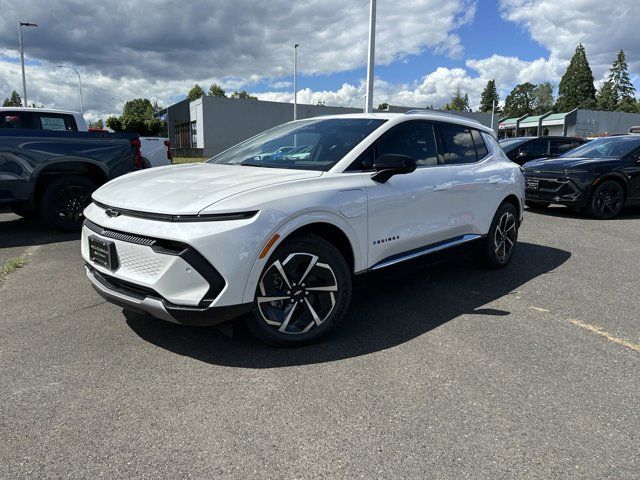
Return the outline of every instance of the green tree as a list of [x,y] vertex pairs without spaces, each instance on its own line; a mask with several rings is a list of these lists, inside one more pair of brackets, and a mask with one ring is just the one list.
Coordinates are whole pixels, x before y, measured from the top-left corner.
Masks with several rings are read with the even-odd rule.
[[21,107],[22,105],[22,100],[19,94],[14,90],[9,98],[5,98],[4,102],[3,103],[3,107]]
[[608,81],[611,85],[615,93],[617,101],[616,107],[616,111],[635,112],[637,107],[635,99],[635,88],[630,79],[626,57],[624,51],[620,50],[610,70]]
[[444,110],[459,111],[470,111],[468,95],[465,93],[463,96],[460,86],[458,85],[455,90],[454,94],[449,103],[444,106]]
[[389,105],[387,102],[383,102],[378,105],[377,110],[382,111],[386,111],[389,109]]
[[553,96],[554,86],[552,82],[547,81],[539,84],[531,91],[531,107],[533,115],[541,115],[552,110],[554,105],[554,100]]
[[530,114],[532,110],[532,94],[536,87],[535,85],[527,81],[526,83],[517,85],[506,97],[503,111],[506,116],[511,117],[520,117],[526,114]]
[[243,91],[234,91],[230,98],[239,99],[259,100],[258,99],[258,98],[254,96],[252,96],[245,90],[241,90]]
[[111,116],[107,118],[106,123],[107,128],[108,128],[116,132],[120,132],[123,131],[122,122],[121,122],[119,117],[113,116]]
[[119,117],[109,117],[106,123],[109,128],[115,131],[120,131],[132,133],[137,133],[142,136],[157,136],[163,129],[163,122],[154,116],[154,108],[151,102],[147,99],[136,99],[125,102],[122,115]]
[[593,74],[587,59],[586,52],[582,44],[578,44],[568,67],[559,84],[558,97],[555,106],[555,110],[559,112],[564,112],[572,110],[575,108],[595,108],[596,104],[594,80]]
[[196,84],[195,86],[190,89],[186,97],[190,100],[188,101],[193,101],[198,99],[205,95],[205,93],[203,89],[200,85]]
[[615,111],[618,105],[618,100],[617,93],[614,87],[611,82],[607,80],[608,81],[603,82],[598,91],[596,96],[597,106],[597,110],[609,111]]
[[89,128],[94,129],[100,129],[100,130],[104,129],[104,124],[102,119],[98,119],[97,121],[93,122],[90,121],[89,124]]
[[486,86],[481,95],[480,110],[482,112],[492,112],[494,107],[494,101],[496,110],[498,112],[499,95],[496,87],[495,80],[492,79],[487,82]]
[[210,87],[208,93],[209,96],[218,97],[225,97],[226,99],[226,93],[224,89],[220,86],[214,83]]

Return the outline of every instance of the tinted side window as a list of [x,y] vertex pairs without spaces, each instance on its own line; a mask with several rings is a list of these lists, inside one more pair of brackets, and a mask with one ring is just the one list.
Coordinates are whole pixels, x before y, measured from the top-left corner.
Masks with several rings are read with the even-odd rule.
[[77,131],[75,120],[72,115],[53,114],[47,113],[37,114],[36,121],[36,127],[43,130],[70,131]]
[[444,160],[445,164],[458,164],[473,163],[477,161],[473,138],[470,129],[463,126],[451,124],[440,124],[440,130],[442,135],[444,146]]
[[548,149],[548,140],[541,140],[533,140],[525,144],[519,149],[519,153],[527,154],[525,155],[529,156],[546,156]]
[[415,160],[418,167],[438,165],[438,155],[434,132],[433,125],[427,122],[408,122],[399,125],[393,128],[382,137],[376,144],[376,154],[379,156],[385,154],[397,154],[409,156]]
[[0,114],[0,128],[19,129],[26,129],[30,128],[30,118],[28,113],[24,112],[13,112],[5,111]]
[[471,131],[475,146],[478,160],[482,159],[488,155],[488,150],[479,131],[475,130],[471,130]]
[[563,154],[577,146],[576,142],[571,141],[551,140],[551,147],[550,151],[551,155],[559,155]]

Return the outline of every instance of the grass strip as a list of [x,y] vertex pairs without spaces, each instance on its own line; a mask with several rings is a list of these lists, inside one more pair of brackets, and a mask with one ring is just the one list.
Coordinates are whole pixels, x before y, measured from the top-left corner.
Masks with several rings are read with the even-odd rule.
[[23,256],[10,259],[1,267],[0,272],[0,280],[2,280],[12,273],[23,267],[26,263],[26,258]]

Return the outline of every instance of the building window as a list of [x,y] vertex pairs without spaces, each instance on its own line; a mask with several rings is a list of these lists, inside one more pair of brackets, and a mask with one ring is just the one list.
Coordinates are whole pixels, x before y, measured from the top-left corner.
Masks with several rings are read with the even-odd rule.
[[195,148],[197,147],[197,132],[196,121],[192,121],[190,125],[191,125],[191,143],[190,147]]

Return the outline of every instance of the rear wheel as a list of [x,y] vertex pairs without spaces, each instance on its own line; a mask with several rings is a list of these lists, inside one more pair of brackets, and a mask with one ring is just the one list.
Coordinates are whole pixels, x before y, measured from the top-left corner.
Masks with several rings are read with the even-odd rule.
[[591,195],[586,211],[589,215],[597,219],[611,219],[616,217],[622,209],[625,199],[624,189],[617,181],[609,180],[598,185]]
[[518,228],[517,209],[510,203],[503,203],[498,209],[493,220],[487,236],[479,252],[478,257],[480,263],[484,266],[495,269],[501,268],[508,264],[515,250],[518,236]]
[[525,204],[528,208],[535,210],[548,208],[551,204],[546,202],[526,201]]
[[96,185],[89,179],[85,177],[77,175],[71,175],[57,178],[47,185],[42,196],[40,209],[42,218],[47,224],[60,230],[68,232],[77,231],[81,228],[84,218],[83,211],[90,204],[92,192],[96,189]]
[[287,240],[273,253],[262,272],[256,292],[253,310],[248,319],[248,327],[251,333],[262,341],[273,345],[284,346],[293,346],[311,343],[328,333],[346,314],[351,299],[352,281],[350,271],[344,258],[335,247],[321,238],[314,235],[302,235]]

